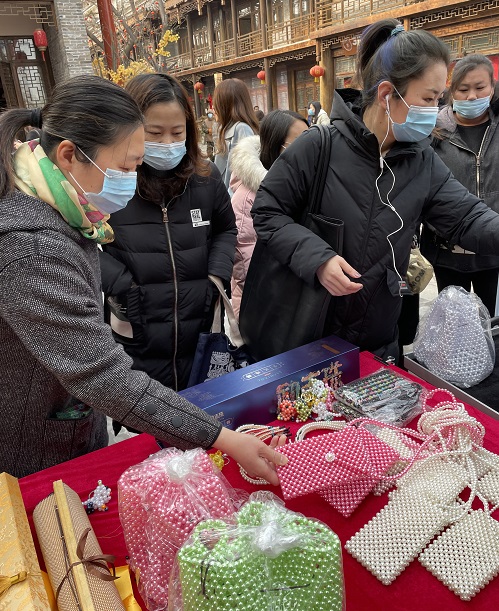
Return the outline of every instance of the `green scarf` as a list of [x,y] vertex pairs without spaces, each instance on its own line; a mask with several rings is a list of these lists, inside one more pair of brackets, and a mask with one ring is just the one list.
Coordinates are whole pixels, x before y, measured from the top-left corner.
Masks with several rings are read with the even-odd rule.
[[114,240],[113,228],[108,224],[109,216],[102,213],[77,192],[60,170],[47,156],[37,140],[32,140],[21,145],[14,155],[15,183],[18,189],[30,196],[35,196],[47,203],[59,213],[69,225],[80,231],[83,236],[104,245]]

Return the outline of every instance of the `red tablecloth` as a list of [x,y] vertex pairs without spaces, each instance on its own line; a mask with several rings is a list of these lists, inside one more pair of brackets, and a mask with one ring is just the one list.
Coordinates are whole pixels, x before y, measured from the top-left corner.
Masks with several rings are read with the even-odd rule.
[[[91,514],[90,519],[104,553],[115,554],[117,566],[125,564],[126,551],[117,508],[116,482],[126,468],[141,461],[159,449],[155,441],[151,436],[144,434],[21,479],[20,484],[29,519],[36,504],[52,492],[52,481],[60,479],[80,494],[83,501],[94,488],[99,479],[112,488],[114,496],[109,505],[109,511],[104,513],[98,512]],[[348,611],[416,611],[445,611],[450,610],[489,611],[497,608],[499,599],[499,577],[494,580],[470,602],[463,602],[435,578],[416,560],[389,586],[383,585],[345,551],[343,555],[346,595],[346,607]],[[345,518],[330,506],[318,495],[309,495],[285,503],[289,509],[320,519],[333,529],[344,543],[362,527],[387,501],[387,494],[380,497],[369,496],[350,518]],[[468,412],[486,426],[485,447],[499,455],[499,422],[470,407]],[[251,492],[258,489],[242,480],[235,464],[231,463],[224,468],[223,473],[235,487],[244,488]],[[382,367],[369,353],[362,353],[360,364],[361,375],[367,375]],[[279,488],[269,487],[276,494],[280,493]],[[299,425],[292,424],[293,432]],[[493,516],[499,519],[499,511]]]

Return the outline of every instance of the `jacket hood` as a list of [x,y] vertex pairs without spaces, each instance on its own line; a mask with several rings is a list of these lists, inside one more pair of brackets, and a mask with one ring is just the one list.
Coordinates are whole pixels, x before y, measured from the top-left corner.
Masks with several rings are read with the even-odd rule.
[[[438,114],[436,127],[443,130],[449,134],[453,134],[457,129],[457,124],[454,113],[453,108],[451,104],[445,106],[440,110]],[[496,115],[495,108],[491,102],[491,106],[489,109],[489,118],[492,120],[497,120]],[[493,102],[496,104],[498,102]]]
[[[356,151],[364,156],[379,158],[379,144],[375,135],[369,131],[362,119],[361,92],[357,90],[347,89],[335,90],[330,118],[335,128],[347,139],[349,143]],[[426,138],[420,142],[413,143],[405,142],[395,142],[386,157],[392,157],[400,155],[413,155],[426,148],[430,145],[430,138]]]
[[231,183],[239,180],[243,186],[253,192],[257,191],[267,172],[260,159],[260,155],[261,145],[259,136],[249,136],[240,141],[231,152],[231,168],[232,174]]

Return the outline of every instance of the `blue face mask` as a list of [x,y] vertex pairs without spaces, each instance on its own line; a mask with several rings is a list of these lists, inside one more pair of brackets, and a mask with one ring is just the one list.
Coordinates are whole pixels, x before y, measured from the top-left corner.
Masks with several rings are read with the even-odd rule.
[[490,105],[490,97],[489,96],[482,98],[478,98],[474,100],[453,100],[453,110],[462,117],[468,119],[474,119],[480,117],[486,112]]
[[395,139],[400,142],[418,142],[423,140],[430,135],[435,127],[438,113],[438,107],[424,107],[412,105],[410,107],[399,93],[400,98],[409,109],[406,119],[404,123],[396,123],[391,119],[388,101],[387,106],[388,117],[391,122],[393,134]]
[[315,114],[315,110],[314,109],[310,109],[309,107],[308,111],[308,115],[311,116]]
[[145,147],[144,162],[148,165],[158,170],[170,170],[176,168],[186,154],[186,141],[170,143],[162,143],[146,142]]
[[81,190],[86,199],[100,211],[105,214],[111,214],[125,208],[128,203],[133,197],[135,193],[137,184],[137,172],[124,172],[108,168],[105,172],[82,151],[79,149],[91,163],[101,171],[105,176],[102,189],[99,193],[86,192],[76,180],[70,172],[70,175]]

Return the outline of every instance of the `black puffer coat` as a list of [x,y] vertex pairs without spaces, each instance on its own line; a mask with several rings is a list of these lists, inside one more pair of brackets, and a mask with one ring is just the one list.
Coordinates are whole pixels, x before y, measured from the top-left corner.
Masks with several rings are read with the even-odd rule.
[[[433,140],[432,145],[439,156],[452,172],[455,177],[474,194],[482,198],[492,210],[499,212],[499,176],[497,170],[497,163],[499,152],[499,100],[495,100],[489,111],[490,123],[484,135],[479,154],[475,154],[461,138],[451,105],[443,107],[439,113],[437,123],[441,137]],[[421,251],[434,265],[464,272],[472,272],[499,268],[499,256],[486,256],[475,254],[453,252],[453,244],[447,244],[424,225],[421,242]]]
[[[376,189],[376,179],[381,173],[378,140],[368,130],[350,104],[346,105],[336,92],[331,117],[334,125],[331,158],[320,213],[344,221],[343,257],[363,276],[359,281],[365,286],[356,294],[333,299],[323,336],[333,333],[361,347],[382,354],[396,354],[397,324],[402,302],[387,235],[400,228],[400,220],[390,208],[382,203]],[[389,199],[403,220],[404,227],[392,237],[397,270],[403,276],[407,269],[412,238],[421,217],[444,237],[469,249],[486,254],[499,253],[499,216],[457,182],[426,140],[421,143],[395,143],[385,158],[397,178]],[[319,158],[320,136],[317,130],[310,130],[298,138],[276,161],[261,184],[252,209],[255,230],[277,259],[310,284],[318,282],[315,272],[319,266],[336,254],[324,241],[297,222],[310,205],[308,200]],[[384,201],[392,186],[392,176],[385,164],[377,185]],[[261,303],[260,315],[268,308],[277,315],[278,304]],[[293,299],[292,295],[283,295],[282,299]]]
[[103,290],[115,314],[123,313],[131,325],[134,338],[128,338],[115,333],[115,339],[122,344],[134,362],[134,368],[146,371],[151,377],[176,390],[185,388],[189,377],[199,333],[210,329],[213,302],[216,290],[208,278],[208,274],[219,276],[228,286],[231,278],[237,231],[229,196],[216,167],[211,163],[211,175],[207,177],[192,175],[182,194],[160,205],[144,200],[137,193],[124,210],[112,215],[110,222],[115,232],[115,242],[105,246],[101,258]]

